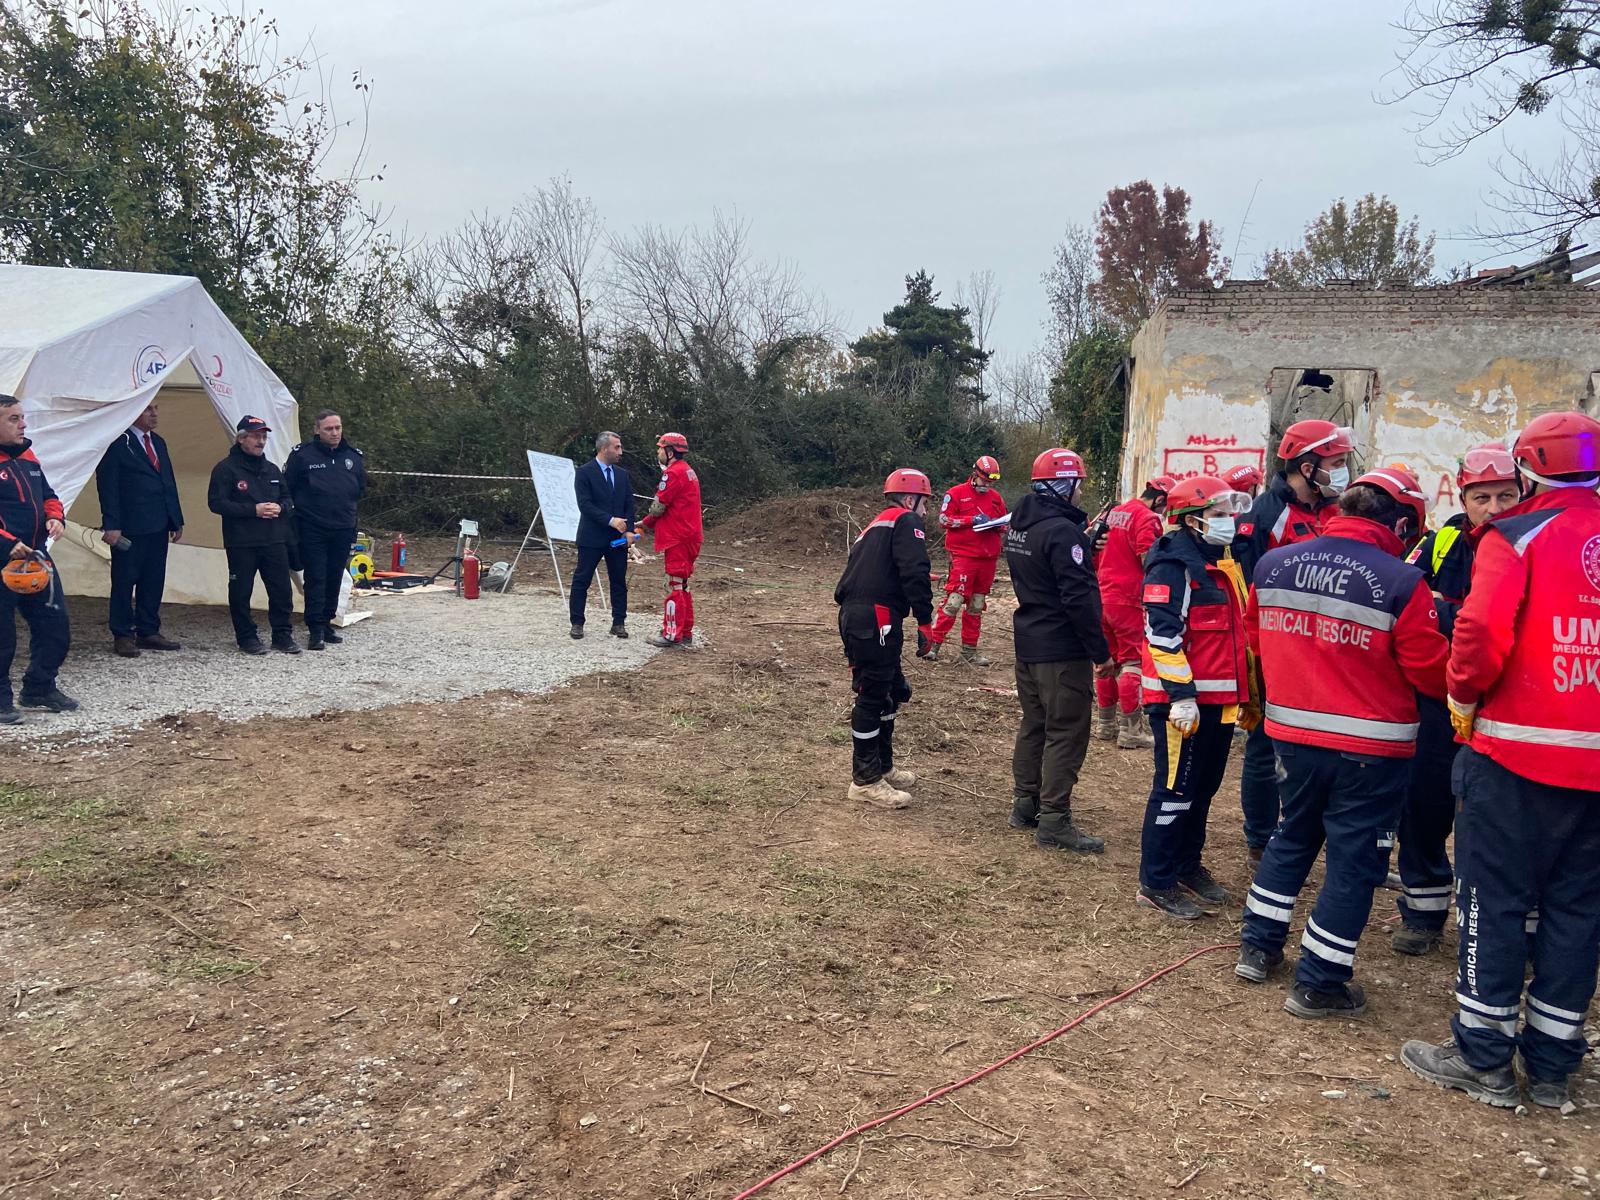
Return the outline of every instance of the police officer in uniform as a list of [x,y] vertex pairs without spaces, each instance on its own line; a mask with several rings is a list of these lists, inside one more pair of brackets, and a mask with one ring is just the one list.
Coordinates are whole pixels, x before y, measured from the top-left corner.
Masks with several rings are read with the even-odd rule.
[[246,415],[236,424],[236,443],[226,458],[213,467],[208,490],[208,508],[222,518],[223,541],[229,569],[229,609],[240,651],[254,655],[267,654],[249,610],[255,579],[259,575],[267,594],[272,648],[286,654],[302,652],[292,635],[292,597],[289,560],[290,519],[294,507],[281,469],[264,457],[269,426],[259,417]]
[[331,624],[336,613],[342,580],[357,533],[357,507],[366,490],[366,476],[362,452],[344,440],[341,415],[326,409],[315,418],[313,439],[296,446],[285,463],[284,474],[293,502],[301,558],[304,562],[305,620],[308,632],[308,649],[318,651],[344,640]]

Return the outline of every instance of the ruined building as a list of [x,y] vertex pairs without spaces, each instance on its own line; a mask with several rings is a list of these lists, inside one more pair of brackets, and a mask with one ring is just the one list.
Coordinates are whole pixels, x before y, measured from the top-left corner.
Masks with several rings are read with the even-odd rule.
[[1600,289],[1569,282],[1523,288],[1524,273],[1503,272],[1462,285],[1419,289],[1373,289],[1359,286],[1283,291],[1258,282],[1229,283],[1218,289],[1180,292],[1165,300],[1131,343],[1121,485],[1126,496],[1155,473],[1210,474],[1247,461],[1270,473],[1281,467],[1272,454],[1284,428],[1297,419],[1320,416],[1353,427],[1362,453],[1354,468],[1404,462],[1415,470],[1434,504],[1430,519],[1436,524],[1460,509],[1453,489],[1458,456],[1469,445],[1505,436],[1545,410],[1577,408],[1600,414]]

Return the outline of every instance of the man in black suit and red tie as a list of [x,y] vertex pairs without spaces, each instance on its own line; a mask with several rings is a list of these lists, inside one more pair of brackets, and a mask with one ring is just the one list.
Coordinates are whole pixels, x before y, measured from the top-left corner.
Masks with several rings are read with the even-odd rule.
[[[572,639],[583,638],[587,592],[601,560],[606,564],[612,614],[611,635],[626,639],[628,542],[636,540],[634,498],[628,473],[619,465],[623,446],[618,434],[606,430],[596,438],[596,456],[576,469],[574,484],[580,519],[576,540],[578,561],[570,583],[569,602]],[[621,539],[625,544],[612,546]]]
[[160,634],[160,607],[164,586],[169,543],[180,541],[184,522],[171,460],[165,441],[155,432],[158,422],[158,405],[152,401],[135,421],[132,427],[108,448],[97,470],[97,488],[102,514],[103,540],[112,547],[109,622],[115,654],[137,658],[142,650],[177,651],[181,645]]

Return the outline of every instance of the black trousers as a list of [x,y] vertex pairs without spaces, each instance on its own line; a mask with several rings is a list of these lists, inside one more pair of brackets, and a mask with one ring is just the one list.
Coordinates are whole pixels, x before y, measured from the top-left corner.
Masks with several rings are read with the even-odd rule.
[[1013,787],[1015,796],[1038,800],[1041,813],[1070,812],[1071,797],[1086,757],[1095,702],[1092,665],[1085,659],[1053,662],[1015,664],[1015,679],[1022,712],[1013,751]]
[[13,699],[10,671],[15,655],[17,638],[16,617],[19,612],[30,626],[30,660],[22,681],[22,690],[25,695],[43,693],[55,686],[57,674],[70,649],[70,628],[64,598],[58,583],[42,592],[30,595],[20,595],[0,586],[0,707],[11,708]]
[[855,696],[851,717],[852,747],[852,781],[863,786],[873,783],[894,768],[893,735],[899,707],[913,695],[902,669],[903,632],[900,623],[894,620],[880,641],[877,616],[872,605],[841,605],[839,623],[842,645],[852,673],[852,690]]
[[1398,828],[1398,868],[1404,889],[1397,903],[1405,924],[1430,930],[1443,930],[1452,901],[1455,877],[1446,846],[1453,826],[1456,800],[1452,788],[1452,768],[1458,751],[1445,704],[1419,694],[1420,727],[1409,787]]
[[229,570],[229,610],[238,643],[242,646],[259,639],[259,631],[251,615],[250,604],[255,578],[259,574],[267,594],[269,624],[274,640],[292,638],[292,595],[288,551],[284,543],[268,545],[225,548]]
[[1178,880],[1194,873],[1202,864],[1208,816],[1213,799],[1222,782],[1233,741],[1234,724],[1221,722],[1222,706],[1210,704],[1199,705],[1200,725],[1187,739],[1167,721],[1170,705],[1151,706],[1149,716],[1154,740],[1154,777],[1145,815],[1141,843],[1140,882],[1157,890],[1174,887]]
[[304,566],[305,622],[308,628],[325,627],[331,623],[337,610],[342,578],[347,566],[357,531],[353,529],[327,529],[302,519],[298,526],[300,551]]
[[570,581],[569,606],[571,624],[582,626],[585,622],[585,610],[588,591],[600,562],[604,559],[609,585],[612,624],[624,624],[627,611],[627,582],[626,577],[628,561],[627,547],[600,547],[579,545],[577,549],[577,565]]
[[142,534],[125,534],[132,547],[124,551],[111,552],[111,583],[108,625],[114,637],[151,637],[160,632],[160,608],[164,587],[169,545],[168,535],[164,530]]

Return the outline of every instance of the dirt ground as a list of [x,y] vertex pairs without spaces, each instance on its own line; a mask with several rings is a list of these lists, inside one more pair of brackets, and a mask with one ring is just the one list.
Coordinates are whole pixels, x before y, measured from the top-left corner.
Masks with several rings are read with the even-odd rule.
[[[0,1197],[730,1197],[846,1129],[965,1076],[1194,950],[1236,939],[1238,908],[1186,925],[1133,906],[1148,758],[1095,743],[1075,807],[1082,823],[1109,840],[1101,859],[1047,854],[1005,825],[1011,732],[1009,605],[1002,596],[985,627],[993,669],[914,663],[897,746],[922,779],[915,809],[890,814],[846,804],[848,687],[831,620],[836,558],[712,540],[696,594],[712,649],[661,655],[637,671],[588,675],[554,692],[230,724],[198,713],[131,734],[113,755],[7,749],[10,786],[0,788]],[[1572,1117],[1494,1111],[1422,1084],[1395,1061],[1402,1039],[1445,1033],[1454,953],[1402,960],[1386,944],[1394,897],[1382,892],[1356,967],[1373,1000],[1366,1020],[1308,1025],[1281,1011],[1286,983],[1240,985],[1228,949],[1205,955],[982,1082],[849,1143],[762,1194],[797,1197],[1519,1197],[1577,1188],[1600,1167],[1592,1059]],[[1246,882],[1233,774],[1212,816],[1210,864],[1236,890]]]

